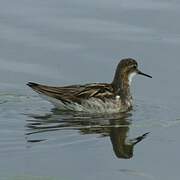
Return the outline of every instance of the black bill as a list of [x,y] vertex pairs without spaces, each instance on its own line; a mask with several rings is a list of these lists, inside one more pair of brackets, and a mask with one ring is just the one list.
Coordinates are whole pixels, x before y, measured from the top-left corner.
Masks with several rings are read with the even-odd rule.
[[141,72],[141,71],[138,70],[137,73],[144,76],[151,78],[153,77],[149,75]]

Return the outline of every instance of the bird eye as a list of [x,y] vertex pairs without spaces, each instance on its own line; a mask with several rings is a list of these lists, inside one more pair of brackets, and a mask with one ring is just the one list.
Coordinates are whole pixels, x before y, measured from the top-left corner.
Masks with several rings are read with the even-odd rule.
[[137,66],[138,65],[133,65],[133,69],[134,67],[136,70]]

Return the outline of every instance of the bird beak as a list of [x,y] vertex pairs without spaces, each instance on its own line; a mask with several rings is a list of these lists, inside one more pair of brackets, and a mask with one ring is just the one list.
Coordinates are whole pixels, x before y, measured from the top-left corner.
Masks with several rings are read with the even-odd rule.
[[141,72],[140,70],[137,70],[137,74],[138,74],[151,78],[153,77],[151,76]]

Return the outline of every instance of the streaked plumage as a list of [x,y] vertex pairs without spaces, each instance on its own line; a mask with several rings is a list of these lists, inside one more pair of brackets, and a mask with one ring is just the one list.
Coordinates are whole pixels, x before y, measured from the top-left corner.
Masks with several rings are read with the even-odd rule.
[[111,112],[126,111],[132,107],[132,97],[130,93],[130,83],[133,76],[138,73],[150,77],[149,75],[144,74],[137,69],[137,62],[133,59],[128,58],[121,60],[117,67],[113,82],[109,84],[107,83],[96,83],[81,85],[73,85],[69,86],[59,87],[48,86],[30,82],[27,85],[51,102],[59,109],[64,109],[76,111],[81,111],[97,113],[98,112]]

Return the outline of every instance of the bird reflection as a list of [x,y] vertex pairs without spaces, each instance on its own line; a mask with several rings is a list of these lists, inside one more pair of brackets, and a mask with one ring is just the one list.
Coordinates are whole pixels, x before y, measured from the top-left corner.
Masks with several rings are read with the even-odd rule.
[[148,134],[148,133],[143,134],[135,138],[131,139],[128,138],[128,133],[130,129],[132,123],[131,119],[132,115],[129,113],[124,113],[104,115],[91,115],[78,113],[64,112],[54,109],[51,114],[42,116],[32,115],[28,115],[33,119],[27,121],[27,141],[31,143],[41,142],[47,139],[34,139],[28,140],[30,136],[37,133],[41,133],[50,131],[65,130],[78,130],[82,134],[98,134],[104,137],[109,136],[113,147],[114,152],[117,158],[125,159],[129,159],[133,157],[134,146],[144,139]]

